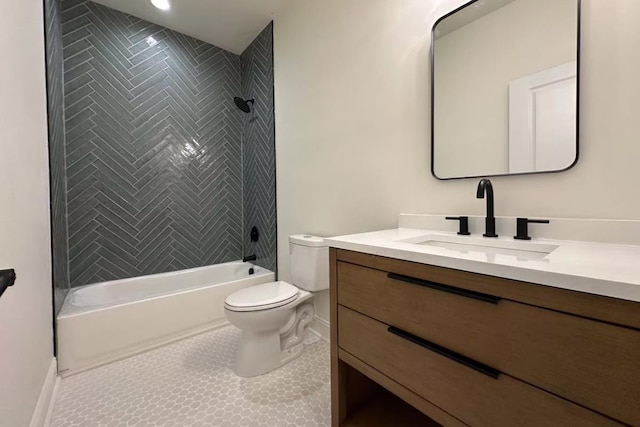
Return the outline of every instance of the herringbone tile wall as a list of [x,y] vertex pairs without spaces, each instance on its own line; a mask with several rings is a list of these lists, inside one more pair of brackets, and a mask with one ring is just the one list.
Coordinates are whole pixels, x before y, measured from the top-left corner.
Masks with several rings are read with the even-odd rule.
[[[274,111],[273,66],[273,25],[271,22],[241,55],[242,81],[242,92],[245,99],[255,99],[253,112],[244,116],[242,133],[243,151],[243,180],[245,247],[248,254],[256,254],[258,258],[257,264],[276,272],[277,263],[276,230],[276,197]],[[261,231],[260,239],[257,244],[250,241],[249,231],[254,224]]]
[[242,172],[241,136],[243,114],[234,107],[232,97],[241,93],[240,57],[211,45],[85,0],[62,0],[67,183],[70,280],[72,286],[238,260],[243,255]]
[[51,224],[53,257],[52,261],[54,288],[54,305],[56,315],[59,311],[69,290],[66,209],[64,126],[63,69],[63,50],[61,20],[60,0],[44,0],[44,7],[47,69],[48,124],[50,168]]

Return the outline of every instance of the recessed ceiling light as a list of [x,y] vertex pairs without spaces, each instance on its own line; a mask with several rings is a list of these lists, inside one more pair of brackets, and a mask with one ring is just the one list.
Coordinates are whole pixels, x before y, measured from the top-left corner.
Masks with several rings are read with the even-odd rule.
[[170,5],[169,0],[151,0],[152,5],[159,9],[163,10],[165,11],[170,10]]

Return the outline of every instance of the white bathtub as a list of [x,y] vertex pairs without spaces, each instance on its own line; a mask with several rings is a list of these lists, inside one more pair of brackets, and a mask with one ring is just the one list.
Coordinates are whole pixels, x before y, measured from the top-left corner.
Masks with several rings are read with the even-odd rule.
[[[224,301],[228,295],[240,289],[275,280],[275,273],[249,263],[232,262],[205,267],[94,284],[72,289],[68,294],[57,320],[57,356],[59,372],[63,377],[153,348],[173,341],[228,324],[224,312]],[[254,268],[254,274],[249,274],[249,268]]]

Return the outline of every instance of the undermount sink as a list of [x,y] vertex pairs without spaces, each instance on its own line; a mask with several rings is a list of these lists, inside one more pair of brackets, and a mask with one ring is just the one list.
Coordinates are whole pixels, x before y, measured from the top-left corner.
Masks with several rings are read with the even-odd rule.
[[450,251],[461,253],[483,253],[489,255],[501,255],[512,256],[521,259],[543,259],[559,247],[556,245],[505,240],[459,236],[431,235],[424,235],[408,239],[398,240],[396,242],[443,248]]

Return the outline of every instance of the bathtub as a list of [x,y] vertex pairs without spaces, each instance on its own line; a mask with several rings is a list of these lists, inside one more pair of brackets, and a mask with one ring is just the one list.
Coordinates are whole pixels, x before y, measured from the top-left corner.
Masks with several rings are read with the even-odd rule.
[[[240,289],[275,280],[274,272],[244,262],[231,262],[205,267],[93,284],[72,289],[67,296],[57,319],[57,356],[59,373],[64,377],[196,334],[228,324],[224,312],[224,301],[228,295]],[[254,274],[249,274],[250,267],[254,269]]]

